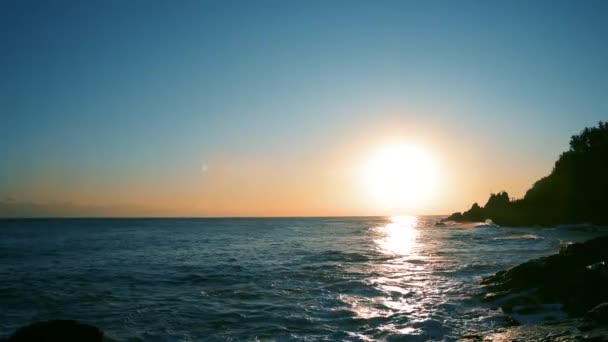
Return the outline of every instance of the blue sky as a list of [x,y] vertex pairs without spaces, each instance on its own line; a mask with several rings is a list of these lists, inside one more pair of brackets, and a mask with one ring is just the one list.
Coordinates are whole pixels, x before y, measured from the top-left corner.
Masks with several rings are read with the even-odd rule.
[[[0,36],[3,51],[0,57],[0,103],[2,122],[0,129],[0,195],[24,201],[90,202],[96,205],[113,203],[111,188],[136,183],[143,178],[162,184],[194,176],[193,170],[215,158],[266,160],[270,165],[305,164],[311,154],[358,139],[373,129],[379,137],[389,128],[402,125],[407,131],[428,132],[439,140],[466,139],[466,146],[478,146],[473,157],[481,163],[495,157],[511,161],[496,164],[503,169],[513,164],[527,165],[530,180],[549,171],[553,161],[567,146],[569,136],[608,117],[608,43],[608,4],[603,1],[419,1],[247,1],[243,2],[181,1],[3,1],[0,5]],[[80,196],[84,184],[105,189],[104,196]],[[505,177],[487,180],[485,188],[515,183],[522,189],[530,185],[511,182]],[[139,197],[120,198],[132,204],[145,205]],[[486,197],[486,190],[461,200]],[[38,184],[56,184],[44,192]]]

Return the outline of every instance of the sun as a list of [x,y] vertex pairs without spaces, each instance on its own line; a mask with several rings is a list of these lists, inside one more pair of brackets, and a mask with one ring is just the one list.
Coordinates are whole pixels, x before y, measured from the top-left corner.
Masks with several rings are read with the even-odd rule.
[[363,176],[364,182],[369,192],[370,198],[377,207],[382,209],[396,211],[420,209],[421,205],[432,197],[437,187],[437,166],[430,154],[415,145],[400,144],[386,147],[379,151],[364,165]]

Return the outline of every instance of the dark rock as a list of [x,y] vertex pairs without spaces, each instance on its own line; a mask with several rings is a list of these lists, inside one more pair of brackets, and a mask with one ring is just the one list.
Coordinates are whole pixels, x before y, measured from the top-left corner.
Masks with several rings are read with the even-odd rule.
[[608,236],[604,236],[582,243],[569,245],[562,248],[558,254],[528,261],[505,271],[501,271],[482,280],[482,284],[491,292],[483,300],[487,302],[500,302],[501,307],[512,308],[516,305],[533,306],[545,304],[559,303],[563,304],[563,308],[571,315],[580,316],[595,306],[603,302],[608,302],[608,280],[602,267],[587,267],[608,259]]
[[502,311],[505,313],[512,313],[513,311],[513,305],[511,304],[505,304],[501,306]]
[[459,341],[483,341],[484,339],[483,335],[479,334],[481,333],[472,332],[468,332],[470,333],[466,333],[459,337]]
[[103,332],[98,328],[94,326],[81,323],[74,320],[48,320],[50,321],[37,322],[18,329],[12,336],[8,338],[7,342],[99,342],[103,341]]
[[569,319],[556,323],[538,324],[529,324],[518,326],[514,326],[503,328],[498,328],[493,332],[485,334],[483,341],[536,341],[540,342],[571,341],[607,341],[608,337],[608,330],[603,327],[588,327],[581,320],[575,319]]
[[522,324],[511,316],[508,316],[505,321],[505,326],[510,327],[516,326],[520,326]]
[[462,213],[458,212],[456,212],[452,214],[445,220],[448,221],[454,221],[459,222],[464,221],[462,215]]
[[478,222],[483,221],[487,218],[485,213],[483,209],[476,203],[474,203],[469,210],[462,213],[455,213],[448,217],[447,220],[456,221],[465,221]]
[[585,318],[597,324],[602,325],[608,325],[608,303],[605,302],[598,305],[589,311],[585,314]]

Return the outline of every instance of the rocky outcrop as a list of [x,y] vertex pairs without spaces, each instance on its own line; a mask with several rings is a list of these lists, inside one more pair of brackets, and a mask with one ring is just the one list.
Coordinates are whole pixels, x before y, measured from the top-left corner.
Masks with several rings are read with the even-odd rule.
[[608,302],[606,302],[598,305],[589,311],[585,316],[586,319],[598,325],[608,326]]
[[486,293],[482,300],[501,308],[506,315],[546,314],[551,315],[557,307],[563,309],[569,318],[562,313],[560,318],[554,318],[547,323],[527,325],[510,324],[490,334],[470,337],[464,340],[490,341],[564,341],[581,340],[608,341],[608,266],[608,235],[580,243],[564,245],[557,254],[546,257],[531,260],[507,270],[501,271],[482,280]]
[[485,341],[520,341],[553,342],[586,341],[607,341],[608,337],[608,328],[590,326],[586,321],[579,319],[572,319],[554,323],[515,326],[499,328],[492,332],[487,334],[475,334],[461,337],[459,340],[472,342]]
[[446,220],[459,221],[482,221],[490,219],[497,224],[504,226],[543,225],[589,223],[600,225],[608,225],[608,216],[605,211],[608,206],[608,140],[608,123],[600,122],[598,127],[585,128],[580,134],[571,137],[569,150],[562,153],[556,162],[552,171],[549,175],[539,180],[528,190],[523,198],[516,200],[511,200],[506,192],[492,194],[484,207],[474,204],[468,211],[453,214]]
[[[483,279],[482,283],[488,292],[484,301],[496,303],[502,307],[505,312],[520,312],[531,311],[544,305],[559,304],[569,314],[574,317],[580,317],[601,303],[608,302],[608,269],[605,264],[608,259],[608,236],[604,236],[581,243],[565,245],[558,254],[529,261],[505,271],[501,271],[492,276]],[[601,312],[599,307],[597,313]]]
[[104,340],[102,331],[98,328],[94,326],[78,322],[74,320],[48,320],[50,321],[37,322],[20,328],[11,336],[5,341],[8,342],[100,342]]
[[501,193],[492,194],[484,207],[480,207],[478,203],[474,203],[469,210],[462,213],[454,213],[446,219],[450,221],[465,222],[481,222],[491,218],[493,222],[495,217],[500,221],[504,221],[502,218],[508,209],[510,202],[509,196],[507,192],[499,192]]

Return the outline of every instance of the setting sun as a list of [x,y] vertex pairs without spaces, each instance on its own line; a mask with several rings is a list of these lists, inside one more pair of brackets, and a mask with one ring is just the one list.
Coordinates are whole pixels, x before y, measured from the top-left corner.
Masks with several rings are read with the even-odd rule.
[[384,209],[393,210],[416,209],[420,203],[430,198],[437,186],[437,170],[435,161],[427,152],[414,145],[401,144],[384,148],[371,158],[365,165],[363,178],[375,205]]

